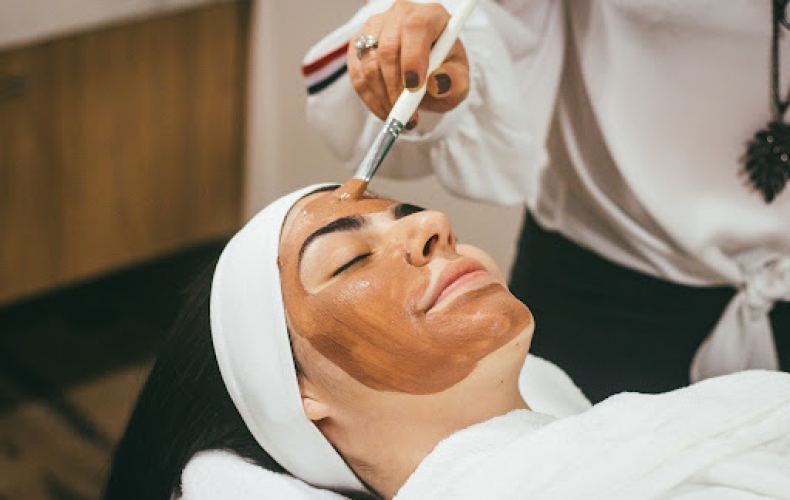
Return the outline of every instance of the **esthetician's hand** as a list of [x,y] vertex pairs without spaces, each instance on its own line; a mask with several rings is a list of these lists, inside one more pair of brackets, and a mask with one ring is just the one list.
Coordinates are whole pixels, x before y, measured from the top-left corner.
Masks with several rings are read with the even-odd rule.
[[[419,4],[398,0],[386,12],[371,16],[349,45],[347,63],[349,74],[355,90],[371,111],[382,120],[386,118],[404,87],[417,90],[427,79],[427,93],[419,108],[436,112],[446,112],[454,108],[467,97],[469,86],[469,66],[465,50],[460,40],[456,41],[443,64],[431,75],[427,75],[430,49],[445,27],[450,17],[446,9],[438,4]],[[378,47],[367,50],[358,59],[354,41],[361,34],[375,36],[378,40]],[[407,126],[411,128],[417,124],[418,116],[416,112]]]

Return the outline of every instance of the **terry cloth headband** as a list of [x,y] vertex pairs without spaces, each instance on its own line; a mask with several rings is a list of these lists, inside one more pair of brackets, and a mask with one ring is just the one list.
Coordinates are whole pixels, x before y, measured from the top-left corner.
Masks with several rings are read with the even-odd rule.
[[286,322],[277,257],[282,224],[291,207],[302,198],[322,188],[336,186],[332,184],[316,184],[289,194],[273,202],[251,219],[230,241],[222,252],[213,277],[210,307],[212,338],[222,378],[235,405],[255,439],[278,463],[293,475],[317,487],[339,490],[367,491],[338,453],[304,413]]

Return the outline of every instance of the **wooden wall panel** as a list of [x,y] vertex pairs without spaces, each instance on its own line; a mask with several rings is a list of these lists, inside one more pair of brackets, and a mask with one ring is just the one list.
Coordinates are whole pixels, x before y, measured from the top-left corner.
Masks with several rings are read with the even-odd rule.
[[[16,52],[0,58],[0,84],[7,90],[0,101],[0,298],[17,289],[24,292],[34,284],[48,282],[59,278],[61,266],[59,255],[62,227],[59,222],[61,204],[59,191],[60,175],[56,165],[54,140],[51,127],[42,127],[42,122],[49,118],[49,101],[45,93],[42,99],[27,99],[35,83],[46,78],[46,67],[37,64],[31,52]],[[14,79],[22,80],[24,87],[18,94],[10,91]]]
[[167,253],[201,242],[229,235],[239,226],[242,165],[242,137],[248,6],[247,2],[230,2],[0,53],[0,76],[22,76],[27,84],[23,94],[0,99],[0,303]]

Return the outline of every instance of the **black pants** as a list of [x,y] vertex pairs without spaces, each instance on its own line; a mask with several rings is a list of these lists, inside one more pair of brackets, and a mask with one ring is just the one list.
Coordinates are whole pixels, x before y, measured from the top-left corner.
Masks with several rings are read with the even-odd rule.
[[[696,349],[713,328],[736,291],[729,287],[688,287],[668,282],[619,266],[573,243],[557,233],[544,231],[527,212],[519,241],[518,253],[511,276],[510,288],[514,294],[529,306],[537,322],[531,352],[553,362],[565,370],[594,403],[621,391],[662,392],[689,384],[689,368]],[[770,315],[782,369],[790,370],[790,302],[777,302]]]

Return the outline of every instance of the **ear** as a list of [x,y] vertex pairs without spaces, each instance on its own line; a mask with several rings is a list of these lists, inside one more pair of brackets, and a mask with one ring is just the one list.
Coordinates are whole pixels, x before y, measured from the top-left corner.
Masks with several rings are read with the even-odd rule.
[[313,385],[303,377],[299,377],[299,384],[300,392],[302,399],[302,403],[305,414],[312,422],[317,422],[328,417],[330,413],[330,409]]
[[329,409],[327,405],[320,401],[303,395],[302,400],[303,408],[306,416],[313,422],[321,421],[329,416]]

